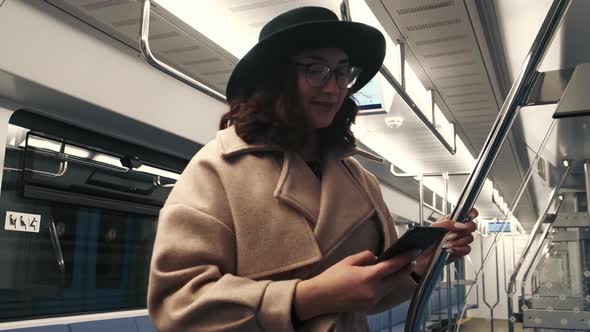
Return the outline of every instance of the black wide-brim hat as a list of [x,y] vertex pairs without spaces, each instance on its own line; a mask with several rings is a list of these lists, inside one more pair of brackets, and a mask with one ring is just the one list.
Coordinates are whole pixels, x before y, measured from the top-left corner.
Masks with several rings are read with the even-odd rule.
[[281,14],[266,24],[261,30],[258,43],[238,62],[231,75],[226,88],[226,97],[228,101],[235,97],[246,97],[252,93],[258,83],[279,65],[283,64],[298,51],[313,48],[339,48],[348,54],[351,65],[359,66],[362,70],[355,84],[351,89],[355,92],[359,90],[370,81],[379,70],[382,65],[385,55],[386,46],[384,37],[380,31],[368,25],[355,22],[340,21],[336,15],[328,9],[320,7],[300,7]]

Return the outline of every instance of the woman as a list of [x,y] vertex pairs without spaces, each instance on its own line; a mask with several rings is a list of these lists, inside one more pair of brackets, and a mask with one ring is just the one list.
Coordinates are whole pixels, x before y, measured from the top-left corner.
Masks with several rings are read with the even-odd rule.
[[[375,257],[397,239],[392,219],[382,198],[377,180],[350,156],[355,154],[376,158],[355,148],[355,140],[349,128],[358,110],[350,96],[368,82],[379,70],[385,54],[385,39],[376,29],[359,23],[340,22],[330,10],[316,7],[303,7],[285,13],[272,20],[262,29],[259,42],[236,66],[229,81],[226,93],[231,110],[223,116],[217,138],[201,149],[189,164],[176,184],[161,212],[152,261],[147,305],[155,325],[162,331],[367,331],[366,312],[376,312],[398,304],[412,297],[419,276],[425,269],[431,254],[408,253],[374,265]],[[468,254],[474,222],[453,225],[448,218],[435,223],[455,233],[453,241],[447,244],[455,258]]]

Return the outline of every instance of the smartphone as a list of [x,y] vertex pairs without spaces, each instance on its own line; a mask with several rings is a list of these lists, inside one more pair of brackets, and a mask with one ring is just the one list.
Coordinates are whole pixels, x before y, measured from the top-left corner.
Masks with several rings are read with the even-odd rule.
[[447,232],[446,228],[436,227],[425,227],[417,226],[406,232],[386,250],[379,256],[376,263],[392,258],[408,250],[424,250],[441,241]]

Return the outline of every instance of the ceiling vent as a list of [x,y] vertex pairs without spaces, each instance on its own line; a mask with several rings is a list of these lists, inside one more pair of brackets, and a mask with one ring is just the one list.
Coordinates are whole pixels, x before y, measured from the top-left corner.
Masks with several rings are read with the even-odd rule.
[[460,62],[456,63],[444,64],[432,66],[429,68],[433,70],[438,70],[455,69],[461,67],[475,65],[475,62],[473,61],[468,61],[464,62]]
[[487,96],[488,94],[487,92],[479,91],[471,91],[473,92],[454,94],[445,94],[445,96],[450,98],[461,97],[477,96],[481,96],[483,95]]
[[453,50],[428,54],[424,55],[424,58],[429,59],[437,58],[442,57],[456,56],[459,55],[471,53],[474,50],[470,49],[459,49],[457,50]]
[[430,46],[445,43],[456,41],[460,41],[466,39],[467,35],[463,34],[460,34],[456,35],[452,35],[438,38],[422,40],[415,41],[414,44],[416,46]]
[[407,27],[408,32],[409,31],[414,31],[427,30],[440,28],[445,27],[451,25],[458,24],[462,21],[458,18],[454,18],[456,19],[445,20],[429,23],[413,25]]
[[124,27],[136,25],[139,26],[140,24],[140,20],[137,18],[132,18],[128,19],[125,19],[120,21],[112,22],[113,26],[118,27]]
[[454,6],[454,0],[450,0],[448,1],[444,1],[430,4],[426,4],[414,7],[405,8],[399,9],[397,11],[398,15],[415,14],[422,12],[438,9],[447,7]]
[[213,63],[221,61],[219,58],[208,58],[204,59],[194,60],[188,61],[183,63],[183,65],[197,65],[209,63]]
[[459,89],[467,87],[483,86],[482,85],[480,82],[475,82],[473,83],[468,83],[449,85],[443,85],[440,87],[444,90],[453,89]]
[[435,77],[434,78],[438,80],[453,79],[470,77],[479,76],[482,74],[478,72],[469,72],[471,73],[456,74],[446,75]]
[[194,46],[190,46],[175,48],[162,51],[162,53],[167,54],[177,54],[187,52],[196,51],[200,49],[200,47],[196,45],[192,45]]
[[130,0],[102,0],[98,1],[83,5],[81,7],[88,11],[92,11],[116,6],[125,5],[131,2]]
[[248,4],[241,5],[232,7],[229,8],[230,11],[234,13],[238,13],[253,10],[257,10],[280,5],[289,4],[289,3],[298,1],[300,0],[276,0],[272,1],[268,0],[270,1],[260,1]]
[[452,105],[462,105],[477,104],[486,103],[490,101],[488,98],[484,98],[486,99],[481,99],[469,101],[460,102],[452,103]]

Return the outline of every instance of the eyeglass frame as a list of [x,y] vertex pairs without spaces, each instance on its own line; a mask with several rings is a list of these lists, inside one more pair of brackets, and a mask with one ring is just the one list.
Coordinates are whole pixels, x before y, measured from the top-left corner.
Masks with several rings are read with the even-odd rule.
[[[309,63],[293,62],[296,67],[301,67],[305,68],[306,80],[311,87],[315,88],[319,88],[323,87],[334,77],[336,81],[337,86],[341,89],[349,89],[353,87],[361,73],[362,72],[362,68],[358,66],[346,65],[345,68],[358,70],[358,72],[352,81],[343,87],[339,80],[340,75],[338,73],[341,68],[336,69],[329,66],[323,63]],[[319,65],[323,66],[329,70],[326,77],[319,85],[315,86],[310,78],[310,68],[315,65]]]

